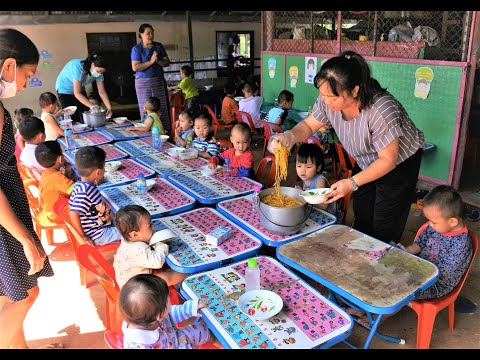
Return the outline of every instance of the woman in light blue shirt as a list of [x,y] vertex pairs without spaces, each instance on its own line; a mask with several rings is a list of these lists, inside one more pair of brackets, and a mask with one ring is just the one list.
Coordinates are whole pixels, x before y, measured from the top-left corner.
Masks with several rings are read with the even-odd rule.
[[94,106],[86,96],[85,87],[95,81],[97,86],[98,92],[101,99],[107,110],[106,115],[111,117],[112,113],[112,107],[107,93],[105,89],[103,74],[107,71],[107,64],[105,59],[102,55],[93,53],[85,59],[72,59],[66,64],[59,74],[56,81],[56,91],[62,108],[70,106],[77,106],[77,111],[72,116],[72,120],[83,123],[83,118],[81,114]]

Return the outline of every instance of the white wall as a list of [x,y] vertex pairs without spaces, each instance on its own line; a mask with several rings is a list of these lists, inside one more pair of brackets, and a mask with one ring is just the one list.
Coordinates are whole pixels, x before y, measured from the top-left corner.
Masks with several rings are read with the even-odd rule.
[[[34,42],[40,52],[47,50],[53,57],[48,60],[53,66],[49,69],[43,69],[40,63],[38,69],[38,77],[42,82],[42,86],[29,88],[12,98],[3,100],[4,105],[12,114],[15,109],[22,107],[32,108],[38,116],[41,112],[38,103],[39,95],[46,91],[55,93],[55,82],[58,74],[66,62],[74,58],[84,58],[88,57],[86,33],[111,32],[135,32],[138,36],[138,28],[143,22],[95,23],[68,24],[17,25],[13,26],[0,26],[0,28],[7,28],[12,27],[22,32]],[[255,35],[255,57],[260,57],[260,23],[240,23],[200,22],[192,21],[192,32],[193,54],[195,58],[202,58],[216,55],[216,31],[230,31],[253,30]],[[149,21],[155,31],[155,41],[159,41],[167,47],[167,52],[171,60],[182,59],[189,59],[189,52],[188,29],[187,22],[159,22]]]

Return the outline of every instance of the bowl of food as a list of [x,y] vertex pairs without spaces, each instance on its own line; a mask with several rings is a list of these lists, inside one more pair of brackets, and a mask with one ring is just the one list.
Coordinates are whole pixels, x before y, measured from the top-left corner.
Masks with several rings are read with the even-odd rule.
[[199,168],[203,175],[208,176],[213,175],[215,174],[217,170],[220,166],[215,167],[217,168],[212,169],[207,166],[209,165],[205,165]]
[[77,108],[77,106],[69,106],[63,109],[65,113],[69,114],[67,115],[72,115],[76,112]]
[[320,204],[326,201],[326,195],[330,193],[332,189],[328,188],[317,188],[310,190],[306,190],[300,193],[299,195],[303,197],[308,203],[313,204]]
[[186,149],[181,147],[173,147],[166,150],[166,151],[168,155],[175,159],[179,159],[180,155],[181,154],[186,151]]
[[146,181],[147,191],[150,191],[152,188],[156,183],[157,182],[153,179],[147,179]]
[[262,289],[258,290],[253,290],[245,293],[239,297],[237,304],[240,310],[254,320],[266,320],[278,314],[283,307],[283,301],[281,297],[274,292],[267,290]]
[[121,124],[122,124],[129,120],[128,119],[127,117],[117,117],[112,119],[115,123],[120,125]]
[[112,172],[118,170],[122,163],[121,161],[110,161],[105,163],[105,171],[108,172]]
[[186,160],[194,159],[198,157],[198,152],[196,149],[192,148],[188,148],[188,149],[180,147],[175,147],[167,149],[167,154],[173,158],[175,159]]

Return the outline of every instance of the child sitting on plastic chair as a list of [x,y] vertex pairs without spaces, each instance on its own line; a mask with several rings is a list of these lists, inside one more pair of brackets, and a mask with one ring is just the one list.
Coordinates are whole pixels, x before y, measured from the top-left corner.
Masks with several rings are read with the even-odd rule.
[[196,300],[189,300],[180,305],[170,305],[169,296],[169,289],[166,282],[162,278],[149,274],[139,274],[130,278],[121,289],[118,302],[120,311],[125,319],[122,324],[122,329],[124,336],[124,348],[129,349],[191,349],[210,341],[218,343],[202,320],[180,328],[175,328],[176,324],[193,317],[201,318],[200,310],[207,307],[207,303]]

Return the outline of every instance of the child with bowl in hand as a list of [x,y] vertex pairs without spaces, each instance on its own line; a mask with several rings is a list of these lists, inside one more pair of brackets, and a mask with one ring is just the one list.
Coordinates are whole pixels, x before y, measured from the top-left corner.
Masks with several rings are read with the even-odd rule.
[[242,122],[234,124],[231,130],[230,140],[233,144],[233,148],[227,150],[215,156],[212,156],[207,166],[211,169],[215,169],[219,165],[223,165],[226,158],[230,158],[230,165],[232,169],[232,176],[243,177],[254,179],[255,175],[254,170],[254,163],[253,154],[250,149],[251,135],[251,130],[248,124]]
[[166,134],[162,122],[161,122],[159,113],[160,107],[160,102],[159,98],[153,96],[149,98],[144,102],[144,112],[145,114],[141,121],[145,125],[138,127],[130,127],[125,130],[132,131],[150,131],[154,126],[158,128],[161,135]]
[[194,139],[192,144],[194,148],[198,150],[198,156],[209,160],[212,156],[216,156],[218,152],[216,141],[214,137],[213,124],[213,120],[210,114],[206,110],[202,110],[196,114],[194,120],[194,129],[196,137]]
[[208,306],[206,302],[195,300],[189,300],[180,305],[170,305],[169,288],[164,279],[151,274],[137,274],[129,279],[121,289],[118,302],[119,308],[124,320],[122,324],[123,344],[125,349],[192,349],[209,341],[219,344],[210,332],[206,324],[201,321],[179,328],[174,325],[193,317],[201,317],[199,310]]
[[[302,143],[298,149],[296,157],[296,169],[297,175],[302,181],[302,186],[296,185],[295,188],[303,190],[311,190],[319,188],[329,188],[330,184],[327,178],[322,174],[325,166],[324,158],[322,149],[317,144]],[[320,204],[313,204],[313,206],[326,211],[336,216],[337,218],[337,223],[342,223],[343,215],[339,210],[336,202],[333,202],[329,204],[322,203]]]
[[154,233],[154,225],[152,221],[150,213],[143,207],[138,205],[126,205],[117,212],[115,220],[115,225],[122,236],[120,245],[115,255],[113,264],[116,276],[116,280],[120,288],[133,276],[141,273],[148,274],[152,274],[161,277],[166,281],[168,286],[179,284],[188,274],[179,273],[170,269],[165,262],[170,247],[165,243],[160,241],[152,245],[148,245]]

